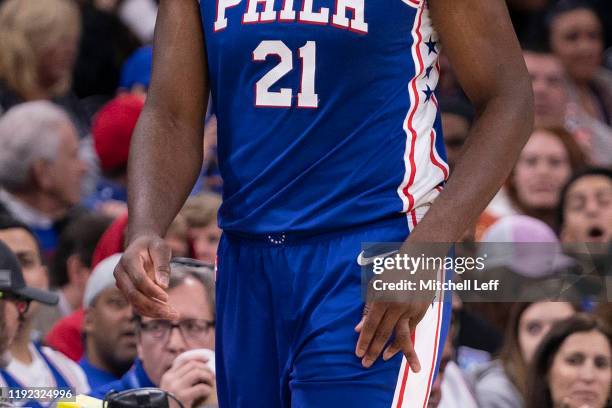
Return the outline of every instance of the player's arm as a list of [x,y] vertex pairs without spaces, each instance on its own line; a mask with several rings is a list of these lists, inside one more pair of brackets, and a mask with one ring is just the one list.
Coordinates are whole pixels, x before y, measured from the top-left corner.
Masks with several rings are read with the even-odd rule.
[[203,33],[197,0],[160,0],[155,32],[152,76],[147,100],[133,136],[128,167],[129,246],[115,272],[118,285],[127,296],[137,311],[148,316],[171,317],[170,309],[165,302],[167,297],[162,287],[166,286],[169,273],[170,250],[161,238],[185,201],[201,169],[203,150],[203,126],[208,88]]
[[[530,133],[533,122],[533,100],[531,84],[504,0],[428,0],[431,17],[440,36],[440,40],[462,86],[475,107],[477,115],[462,156],[458,162],[444,190],[412,233],[403,247],[407,253],[415,243],[439,242],[449,243],[458,241],[468,227],[473,224],[506,179]],[[360,333],[356,351],[368,367],[380,354],[391,333],[395,332],[395,341],[385,350],[384,357],[388,358],[402,350],[411,366],[418,369],[419,363],[410,338],[411,333],[425,313],[429,303],[373,303],[367,305],[367,314],[357,328]]]

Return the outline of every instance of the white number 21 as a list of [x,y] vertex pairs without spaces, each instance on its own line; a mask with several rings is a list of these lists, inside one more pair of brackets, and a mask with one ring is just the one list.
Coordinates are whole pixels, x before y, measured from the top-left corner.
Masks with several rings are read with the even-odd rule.
[[[259,107],[286,107],[288,108],[292,106],[293,90],[289,88],[282,88],[278,91],[269,91],[272,86],[293,69],[293,52],[281,41],[262,41],[259,45],[253,52],[253,61],[265,61],[268,55],[275,55],[280,58],[280,62],[260,79],[255,86],[255,105]],[[301,90],[297,95],[297,106],[303,108],[318,108],[318,96],[315,92],[316,52],[316,43],[313,41],[308,41],[304,46],[299,49],[299,56],[302,61]]]

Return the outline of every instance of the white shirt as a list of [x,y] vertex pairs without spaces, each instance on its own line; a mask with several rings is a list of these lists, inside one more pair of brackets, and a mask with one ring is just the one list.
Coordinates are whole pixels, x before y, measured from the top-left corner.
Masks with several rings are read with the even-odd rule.
[[[8,366],[6,370],[15,380],[25,387],[56,387],[57,385],[51,370],[41,355],[32,343],[28,345],[33,361],[29,364],[22,363],[13,358]],[[85,374],[79,365],[61,353],[47,347],[42,347],[42,351],[64,378],[71,387],[74,388],[76,394],[85,394],[89,392],[90,388]],[[6,381],[0,376],[0,386],[6,386]]]

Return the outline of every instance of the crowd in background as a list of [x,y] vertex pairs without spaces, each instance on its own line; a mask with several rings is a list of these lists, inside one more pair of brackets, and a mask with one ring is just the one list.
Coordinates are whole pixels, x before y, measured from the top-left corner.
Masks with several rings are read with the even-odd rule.
[[[8,347],[0,372],[0,387],[69,386],[81,393],[102,397],[109,391],[154,386],[173,393],[186,407],[216,404],[213,358],[201,350],[214,350],[214,262],[221,231],[216,224],[223,183],[218,171],[216,152],[216,120],[213,112],[207,115],[204,136],[204,164],[192,193],[167,232],[166,239],[173,251],[172,278],[167,291],[172,307],[181,313],[181,321],[172,322],[134,315],[130,305],[116,286],[112,272],[125,245],[127,222],[127,164],[131,137],[146,99],[152,63],[152,41],[157,8],[157,0],[0,0],[0,239],[17,257],[27,285],[56,293],[59,301],[55,306],[19,302],[19,325],[10,348],[3,337],[8,323],[0,319],[0,353]],[[535,100],[535,128],[504,186],[475,225],[467,227],[464,243],[493,242],[542,243],[557,249],[555,265],[528,264],[524,255],[506,257],[495,266],[504,273],[515,273],[527,279],[554,275],[585,261],[571,244],[612,244],[612,2],[606,0],[506,0],[532,80]],[[430,407],[538,408],[545,407],[609,407],[612,378],[612,307],[579,290],[574,300],[554,301],[552,297],[522,302],[476,303],[454,298],[452,327],[440,359],[440,372],[431,390]],[[468,137],[475,113],[442,51],[440,58],[442,74],[438,90],[450,173]],[[604,262],[594,268],[595,278],[612,271]],[[13,303],[0,297],[0,316]]]

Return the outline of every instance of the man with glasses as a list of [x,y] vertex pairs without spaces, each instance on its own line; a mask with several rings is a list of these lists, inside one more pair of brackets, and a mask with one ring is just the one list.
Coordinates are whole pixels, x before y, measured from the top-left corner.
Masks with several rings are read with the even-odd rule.
[[138,357],[130,370],[119,380],[97,389],[91,395],[101,399],[110,391],[118,392],[143,387],[158,387],[174,395],[186,408],[198,406],[216,406],[216,386],[211,357],[215,346],[214,282],[212,268],[193,260],[177,259],[171,263],[172,273],[167,292],[170,304],[180,313],[180,318],[176,320],[154,319],[142,316],[136,316]]

